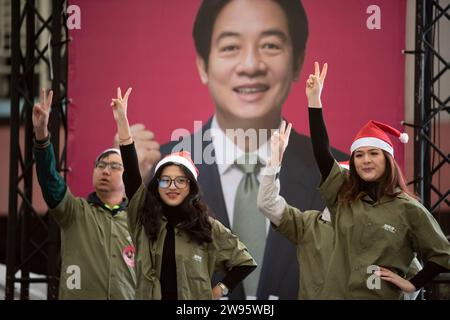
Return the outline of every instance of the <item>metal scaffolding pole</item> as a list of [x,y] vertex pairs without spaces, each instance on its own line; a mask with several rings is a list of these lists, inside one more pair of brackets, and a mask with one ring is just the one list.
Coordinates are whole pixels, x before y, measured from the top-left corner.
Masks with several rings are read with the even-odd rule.
[[[61,141],[65,144],[67,136],[66,101],[67,71],[67,34],[65,9],[68,4],[63,0],[53,0],[51,4],[52,11],[49,17],[45,18],[36,6],[36,0],[12,1],[11,74],[10,174],[9,181],[9,193],[6,265],[7,269],[5,299],[15,299],[15,283],[20,284],[20,299],[29,299],[29,283],[48,283],[47,299],[57,299],[59,273],[58,272],[59,229],[51,217],[39,215],[35,209],[32,196],[34,171],[32,109],[39,90],[38,78],[35,69],[40,64],[46,65],[54,94],[53,106],[49,125],[56,156],[59,158]],[[38,278],[30,278],[31,264],[38,256],[46,258],[46,274]],[[47,32],[51,35],[48,44],[41,48],[38,43]],[[65,145],[57,169],[65,168]],[[21,45],[21,29],[25,24],[25,49]],[[47,237],[43,240],[34,238],[39,228]],[[60,141],[60,128],[64,129],[64,140]]]
[[[449,195],[450,190],[441,190],[442,186],[436,184],[443,172],[450,169],[450,155],[448,150],[443,150],[440,144],[439,134],[441,124],[441,115],[450,113],[450,96],[445,97],[445,92],[441,93],[440,82],[442,78],[450,73],[450,58],[444,56],[440,49],[439,29],[448,27],[450,19],[450,3],[445,8],[441,6],[442,1],[436,0],[416,0],[416,23],[415,96],[414,131],[414,174],[415,180],[414,187],[415,191],[421,198],[423,204],[435,217],[439,221],[440,209],[450,207]],[[427,298],[434,299],[439,299],[438,295],[431,293],[433,284],[427,287]],[[447,274],[443,274],[433,283],[449,283]]]
[[[418,0],[416,10],[416,52],[421,53],[416,55],[415,71],[416,77],[415,91],[414,160],[415,191],[419,194],[425,206],[435,215],[440,203],[450,206],[449,195],[450,190],[440,190],[439,186],[433,185],[433,179],[449,168],[450,163],[449,152],[441,148],[433,132],[438,132],[441,125],[440,116],[445,113],[450,114],[450,97],[441,97],[439,85],[442,78],[450,73],[450,63],[449,58],[444,57],[436,41],[436,30],[441,26],[447,26],[442,22],[446,19],[450,21],[450,3],[444,8],[440,6],[439,1]],[[443,70],[435,70],[438,64],[443,66]],[[432,192],[438,197],[433,201]]]

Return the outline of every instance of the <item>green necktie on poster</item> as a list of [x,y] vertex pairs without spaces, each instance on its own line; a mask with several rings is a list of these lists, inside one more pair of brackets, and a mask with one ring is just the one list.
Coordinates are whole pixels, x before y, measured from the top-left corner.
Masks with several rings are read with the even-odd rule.
[[236,161],[235,166],[241,170],[244,174],[237,188],[235,200],[233,222],[233,231],[246,246],[249,252],[257,263],[258,267],[243,281],[244,288],[246,296],[256,296],[263,259],[266,241],[266,224],[265,217],[259,211],[257,207],[257,196],[259,187],[259,183],[257,179],[257,173],[260,168],[256,155],[252,157],[248,155],[244,155]]

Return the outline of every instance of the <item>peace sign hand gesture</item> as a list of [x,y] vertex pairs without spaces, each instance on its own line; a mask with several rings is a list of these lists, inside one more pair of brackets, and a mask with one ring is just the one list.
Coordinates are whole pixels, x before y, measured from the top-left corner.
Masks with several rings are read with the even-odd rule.
[[271,138],[271,157],[269,161],[269,166],[280,166],[282,161],[283,155],[287,147],[292,126],[290,122],[286,128],[286,123],[283,119],[279,132],[274,133]]
[[124,96],[122,98],[121,90],[120,86],[117,89],[117,97],[116,99],[112,99],[111,105],[113,112],[114,118],[116,121],[127,118],[127,104],[129,96],[132,90],[132,88],[128,88]]
[[50,90],[47,97],[45,88],[41,88],[39,103],[36,103],[33,108],[32,117],[33,126],[36,138],[36,139],[41,140],[45,140],[48,136],[48,127],[49,115],[51,108],[52,100],[53,96],[53,92],[54,91]]
[[324,81],[326,77],[328,67],[327,63],[324,64],[321,72],[320,70],[319,63],[315,61],[315,73],[310,75],[306,83],[306,94],[308,101],[308,105],[311,107],[322,108],[321,100],[320,98],[323,87]]

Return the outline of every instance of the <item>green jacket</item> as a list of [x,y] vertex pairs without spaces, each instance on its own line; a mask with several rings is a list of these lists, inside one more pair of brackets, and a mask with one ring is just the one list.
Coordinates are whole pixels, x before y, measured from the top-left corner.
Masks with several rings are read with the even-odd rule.
[[[289,240],[297,246],[297,257],[300,271],[299,290],[298,298],[302,300],[309,299],[321,299],[320,293],[327,273],[333,271],[328,269],[333,250],[334,236],[335,233],[333,227],[326,214],[315,210],[308,210],[303,212],[296,208],[286,205],[282,218],[278,227],[272,224],[275,230],[287,237]],[[409,279],[416,275],[423,267],[415,257],[409,266],[406,278]],[[416,293],[410,294],[403,293],[403,299],[409,300],[417,295]]]
[[302,212],[296,208],[286,205],[279,227],[272,225],[276,230],[285,236],[293,243],[297,246],[297,257],[299,265],[300,274],[299,281],[299,299],[320,299],[319,293],[323,285],[329,261],[333,248],[334,231],[330,222],[323,220],[321,211],[311,210]]
[[136,280],[134,269],[134,248],[127,227],[127,214],[124,210],[124,202],[118,209],[110,210],[92,193],[89,200],[73,196],[64,181],[56,170],[56,161],[52,146],[48,140],[41,145],[36,142],[34,150],[38,178],[44,198],[51,209],[49,211],[61,228],[61,269],[59,293],[59,299],[134,299],[134,295]]
[[339,190],[347,177],[346,173],[336,161],[329,175],[321,184],[319,190],[324,197],[331,214],[331,219],[335,234],[333,251],[330,256],[330,262],[323,287],[319,293],[320,298],[327,299],[398,299],[402,297],[401,292],[398,288],[382,280],[377,281],[372,274],[371,266],[375,265],[387,267],[402,276],[406,276],[415,252],[424,261],[431,261],[450,270],[450,245],[439,226],[433,217],[418,201],[403,193],[395,197],[384,196],[374,204],[368,195],[348,205],[340,203],[338,199]]
[[61,255],[62,260],[59,293],[59,299],[134,299],[134,295],[136,280],[134,269],[134,248],[127,227],[127,211],[120,211],[113,215],[102,207],[72,195],[68,188],[65,195],[59,205],[49,211],[61,228]]
[[[187,235],[175,229],[175,255],[177,272],[178,300],[212,299],[211,277],[215,271],[224,274],[233,267],[242,265],[255,266],[256,264],[244,245],[226,228],[217,220],[211,218],[213,243],[200,245],[190,241]],[[136,247],[136,271],[137,279],[136,299],[161,299],[161,289],[159,279],[161,271],[163,248],[166,232],[166,226],[167,220],[163,217],[162,223],[157,241],[150,243],[148,238],[138,220],[139,211],[143,204],[147,190],[143,183],[129,203],[128,214],[129,229]]]

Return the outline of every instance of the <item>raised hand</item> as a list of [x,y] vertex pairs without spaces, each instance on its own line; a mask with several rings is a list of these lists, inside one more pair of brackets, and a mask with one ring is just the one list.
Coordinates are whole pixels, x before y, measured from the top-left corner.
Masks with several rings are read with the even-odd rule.
[[292,126],[290,122],[286,128],[286,123],[283,119],[279,132],[274,133],[271,138],[271,157],[269,161],[269,166],[280,166],[282,161],[283,155],[287,147]]
[[386,268],[380,266],[380,270],[375,272],[375,274],[379,276],[384,280],[390,282],[395,285],[399,288],[404,292],[408,293],[412,293],[416,291],[417,290],[411,282],[401,277],[397,274]]
[[326,62],[323,66],[322,71],[320,71],[319,63],[315,61],[315,73],[310,75],[306,83],[306,94],[308,101],[308,106],[322,109],[321,98],[320,98],[323,87],[327,72],[328,66]]
[[53,92],[54,91],[50,90],[47,97],[45,88],[42,88],[40,94],[39,103],[34,104],[32,115],[32,119],[35,135],[37,140],[42,140],[48,137],[48,128],[49,114],[51,109],[51,105],[53,96]]
[[133,141],[127,117],[127,109],[128,99],[132,89],[128,88],[124,96],[122,98],[121,90],[119,86],[117,89],[117,98],[113,98],[111,102],[111,106],[113,111],[114,118],[116,122],[117,126],[117,131],[120,145],[127,145],[133,143]]
[[127,104],[129,96],[132,90],[132,88],[128,88],[124,96],[122,98],[121,90],[120,86],[117,89],[117,98],[113,98],[111,104],[111,106],[113,111],[114,119],[117,121],[121,119],[125,119],[127,115]]

